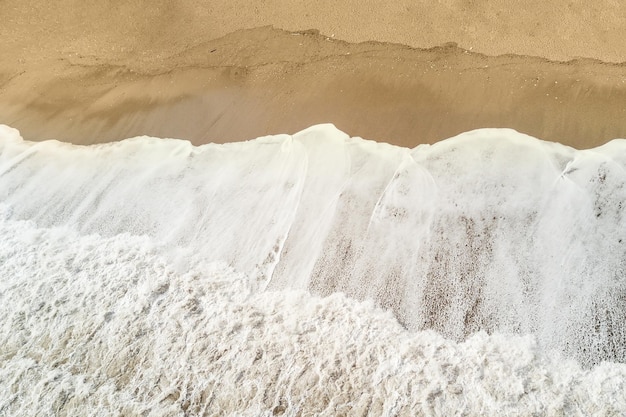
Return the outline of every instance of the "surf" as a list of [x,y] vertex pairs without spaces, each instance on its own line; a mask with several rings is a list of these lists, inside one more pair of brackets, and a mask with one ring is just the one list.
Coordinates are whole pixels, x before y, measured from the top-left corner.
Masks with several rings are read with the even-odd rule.
[[[480,129],[438,143],[409,149],[348,136],[331,125],[317,125],[293,135],[276,135],[239,143],[195,147],[185,141],[144,137],[86,147],[51,141],[37,143],[24,141],[15,129],[0,127],[0,185],[4,324],[2,332],[5,375],[17,397],[0,408],[27,412],[26,387],[35,383],[42,397],[32,405],[72,410],[87,402],[100,411],[149,410],[156,415],[179,412],[232,413],[243,409],[252,415],[309,410],[338,413],[349,403],[387,415],[413,410],[446,415],[450,410],[553,413],[570,408],[581,413],[624,410],[626,279],[626,228],[624,222],[626,141],[618,139],[595,149],[578,150],[504,129]],[[341,387],[335,396],[326,390],[334,384]]]

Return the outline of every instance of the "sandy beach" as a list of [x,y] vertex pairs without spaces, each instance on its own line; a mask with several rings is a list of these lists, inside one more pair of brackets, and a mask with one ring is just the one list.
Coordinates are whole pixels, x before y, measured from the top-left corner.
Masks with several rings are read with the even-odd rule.
[[187,417],[412,416],[626,416],[626,1],[614,0],[316,0],[0,0],[0,417],[63,416]]
[[80,2],[68,0],[45,6],[33,1],[10,1],[2,3],[0,35],[0,122],[17,128],[30,140],[56,139],[83,144],[112,141],[139,135],[188,139],[196,144],[245,140],[268,134],[293,133],[314,124],[331,122],[351,135],[407,146],[434,142],[468,130],[484,127],[508,127],[537,137],[581,148],[596,146],[614,138],[626,137],[626,47],[622,36],[626,31],[626,10],[623,5],[606,0],[589,5],[582,2],[493,2],[488,5],[468,1],[426,2],[355,2],[310,4],[298,1],[286,6],[278,2],[226,2],[182,1],[173,5],[164,1],[151,2],[149,7],[135,2]]

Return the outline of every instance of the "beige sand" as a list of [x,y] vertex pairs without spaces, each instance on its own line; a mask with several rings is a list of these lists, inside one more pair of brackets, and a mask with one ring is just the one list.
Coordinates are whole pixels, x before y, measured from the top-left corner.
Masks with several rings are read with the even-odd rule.
[[[242,140],[273,133],[291,133],[316,123],[331,122],[350,134],[409,146],[442,139],[478,127],[510,127],[535,136],[580,147],[590,147],[616,137],[626,137],[626,65],[614,63],[626,61],[626,9],[618,2],[603,0],[590,5],[580,2],[491,2],[453,1],[341,2],[290,2],[289,8],[276,1],[255,2],[222,1],[138,2],[132,1],[84,2],[61,0],[51,6],[40,2],[5,0],[0,11],[0,50],[4,58],[0,61],[0,122],[18,127],[26,138],[36,140],[53,138],[81,143],[109,141],[142,134],[189,139],[196,143]],[[404,43],[417,48],[429,48],[454,40],[461,48],[449,46],[426,50],[385,43],[348,44],[337,38],[353,41],[375,40]],[[243,30],[267,24],[302,32],[292,33],[267,27]],[[580,56],[589,57],[561,64],[543,59],[568,60]],[[302,29],[319,28],[323,35]]]

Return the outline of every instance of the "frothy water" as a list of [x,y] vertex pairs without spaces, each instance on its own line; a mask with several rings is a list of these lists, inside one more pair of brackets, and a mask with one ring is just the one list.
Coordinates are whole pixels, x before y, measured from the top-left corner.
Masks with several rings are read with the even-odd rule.
[[434,145],[405,149],[349,137],[328,124],[291,135],[268,137],[244,143],[195,147],[184,141],[138,138],[112,144],[82,147],[55,142],[25,143],[15,130],[0,125],[0,371],[0,415],[250,415],[623,415],[626,411],[626,230],[622,207],[626,202],[626,140],[617,140],[597,149],[579,151],[502,129],[478,130]]

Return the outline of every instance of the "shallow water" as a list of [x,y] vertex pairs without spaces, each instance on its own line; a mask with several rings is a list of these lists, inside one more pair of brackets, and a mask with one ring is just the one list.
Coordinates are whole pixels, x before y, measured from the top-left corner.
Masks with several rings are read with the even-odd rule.
[[0,415],[416,415],[591,415],[622,415],[626,406],[626,331],[623,319],[626,307],[626,228],[624,224],[626,141],[620,139],[593,150],[579,151],[503,129],[476,130],[434,145],[411,150],[350,137],[325,124],[296,134],[262,138],[243,143],[194,147],[183,141],[140,138],[86,148],[55,142],[33,143],[22,141],[17,130],[0,127],[0,315],[6,318],[0,323]]

